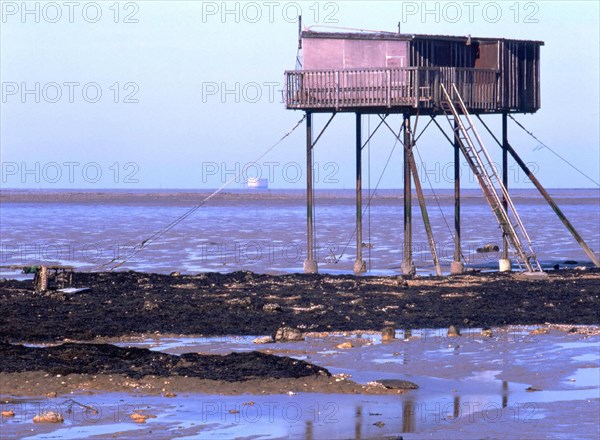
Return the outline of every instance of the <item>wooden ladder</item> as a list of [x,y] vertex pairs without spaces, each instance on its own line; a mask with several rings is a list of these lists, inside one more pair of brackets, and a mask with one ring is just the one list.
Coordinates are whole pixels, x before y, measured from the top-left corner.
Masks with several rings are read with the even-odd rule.
[[[543,271],[533,249],[532,243],[509,195],[507,190],[499,176],[498,172],[473,124],[472,120],[461,96],[453,82],[451,95],[443,84],[441,84],[442,95],[441,106],[451,126],[458,144],[472,171],[477,178],[485,197],[491,208],[501,228],[508,239],[519,267],[525,266],[527,272]],[[501,195],[506,202],[509,209],[505,209]],[[461,118],[461,113],[465,118]]]

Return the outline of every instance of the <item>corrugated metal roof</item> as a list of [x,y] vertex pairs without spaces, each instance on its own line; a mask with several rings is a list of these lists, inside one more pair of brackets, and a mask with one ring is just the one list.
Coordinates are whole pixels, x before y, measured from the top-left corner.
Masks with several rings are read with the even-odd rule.
[[300,34],[302,38],[313,38],[336,39],[354,39],[377,40],[403,40],[408,41],[412,39],[412,35],[389,32],[330,32],[308,31],[304,31]]
[[[451,41],[467,41],[470,36],[433,35],[435,34],[405,34],[390,32],[376,32],[372,31],[356,32],[323,32],[306,30],[301,33],[302,38],[346,39],[377,40],[392,40],[411,41],[417,39],[433,39]],[[476,41],[484,41],[488,42],[497,41],[510,41],[523,42],[544,45],[544,41],[503,38],[483,37],[475,37],[471,36],[471,40]]]

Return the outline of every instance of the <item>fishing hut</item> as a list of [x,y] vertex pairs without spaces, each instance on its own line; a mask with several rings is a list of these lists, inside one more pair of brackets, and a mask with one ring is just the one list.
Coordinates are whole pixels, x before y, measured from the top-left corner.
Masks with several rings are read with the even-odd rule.
[[[507,135],[507,119],[511,113],[535,113],[540,107],[540,50],[544,43],[537,41],[461,36],[419,35],[390,32],[321,32],[300,29],[296,69],[285,72],[284,98],[287,109],[304,111],[306,116],[307,257],[304,263],[304,271],[311,274],[318,271],[314,222],[314,198],[312,164],[314,147],[337,113],[356,114],[356,256],[354,266],[355,273],[366,272],[366,265],[362,255],[362,149],[378,129],[387,127],[403,146],[403,192],[404,196],[402,273],[410,275],[415,272],[412,250],[412,188],[414,184],[436,272],[441,275],[441,269],[413,154],[417,137],[411,127],[411,119],[425,118],[442,132],[454,150],[454,252],[451,273],[461,273],[464,269],[461,250],[460,155],[464,157],[476,178],[502,231],[503,243],[499,266],[501,271],[511,270],[511,260],[516,262],[526,273],[543,273],[529,236],[510,197],[508,189],[508,155],[512,157],[528,176],[595,264],[600,265],[597,258],[510,144]],[[502,170],[497,170],[474,124],[475,118],[479,120],[490,133],[502,151]],[[362,135],[361,115],[379,115],[379,125],[365,142]],[[502,117],[502,133],[496,137],[479,116],[497,114]],[[313,138],[313,117],[314,113],[330,113],[331,117],[317,136]],[[402,129],[397,134],[388,122],[395,114],[402,118]],[[448,135],[442,127],[448,123],[452,134]]]

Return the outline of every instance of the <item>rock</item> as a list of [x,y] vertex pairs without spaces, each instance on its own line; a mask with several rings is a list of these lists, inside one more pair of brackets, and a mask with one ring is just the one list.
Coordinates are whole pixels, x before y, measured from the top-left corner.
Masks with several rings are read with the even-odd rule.
[[396,282],[398,286],[404,288],[409,288],[408,283],[402,276],[398,276],[396,279]]
[[381,428],[385,426],[385,423],[382,421],[378,421],[373,424],[373,425],[378,427]]
[[482,336],[487,337],[492,337],[493,335],[492,330],[488,327],[486,327],[482,329],[481,334]]
[[574,265],[578,264],[578,262],[573,260],[565,260],[563,264]]
[[178,395],[172,392],[163,392],[162,396],[168,398],[173,398],[177,396]]
[[476,250],[477,253],[483,253],[498,252],[499,250],[499,246],[492,243],[488,243],[477,249]]
[[6,411],[1,411],[1,416],[4,417],[14,417],[15,415],[14,411],[10,410],[4,410]]
[[156,416],[147,414],[134,413],[130,415],[131,420],[136,423],[145,423],[148,418],[156,418]]
[[271,343],[275,342],[272,336],[264,336],[262,337],[258,337],[253,340],[253,343],[256,344],[264,344]]
[[275,333],[273,339],[277,342],[283,342],[300,341],[304,340],[303,333],[299,330],[294,328],[288,327],[280,327]]
[[403,390],[414,389],[418,389],[419,387],[418,385],[412,382],[404,380],[398,379],[384,379],[380,380],[375,381],[382,385],[387,389],[399,389]]
[[36,423],[63,423],[64,419],[62,415],[56,412],[50,411],[49,412],[45,412],[41,414],[37,415],[33,418],[33,422]]
[[388,342],[395,339],[395,328],[392,326],[386,326],[382,331],[382,342]]
[[553,269],[558,271],[559,269],[560,271],[560,266],[559,264],[555,264],[553,267]]
[[149,300],[145,300],[143,305],[143,309],[147,311],[150,311],[155,309],[158,308],[158,304],[153,301]]
[[249,297],[246,297],[242,298],[235,298],[227,300],[226,299],[226,303],[231,305],[248,306],[251,304],[251,298]]
[[460,336],[460,332],[458,328],[456,326],[452,325],[448,328],[448,331],[447,336],[450,337],[456,337]]
[[336,348],[339,349],[348,349],[352,348],[352,346],[351,342],[347,341],[336,345]]
[[282,310],[282,308],[279,304],[275,303],[268,303],[263,306],[262,309],[265,313],[271,313],[278,312]]
[[533,392],[542,391],[542,389],[535,387],[530,386],[526,388],[526,391],[529,392]]
[[181,275],[180,272],[176,271],[174,271],[170,273],[170,276],[175,277],[179,277]]

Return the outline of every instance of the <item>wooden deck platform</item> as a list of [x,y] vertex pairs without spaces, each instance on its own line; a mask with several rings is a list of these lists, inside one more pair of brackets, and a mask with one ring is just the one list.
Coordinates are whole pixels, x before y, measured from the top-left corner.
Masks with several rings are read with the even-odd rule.
[[285,71],[286,77],[284,95],[286,108],[317,112],[411,113],[417,110],[427,113],[439,112],[442,96],[440,84],[444,84],[448,90],[454,82],[469,111],[473,113],[501,113],[519,110],[507,108],[499,99],[500,75],[497,70],[487,69],[441,67],[410,67],[405,68],[350,69],[338,70],[307,70]]

